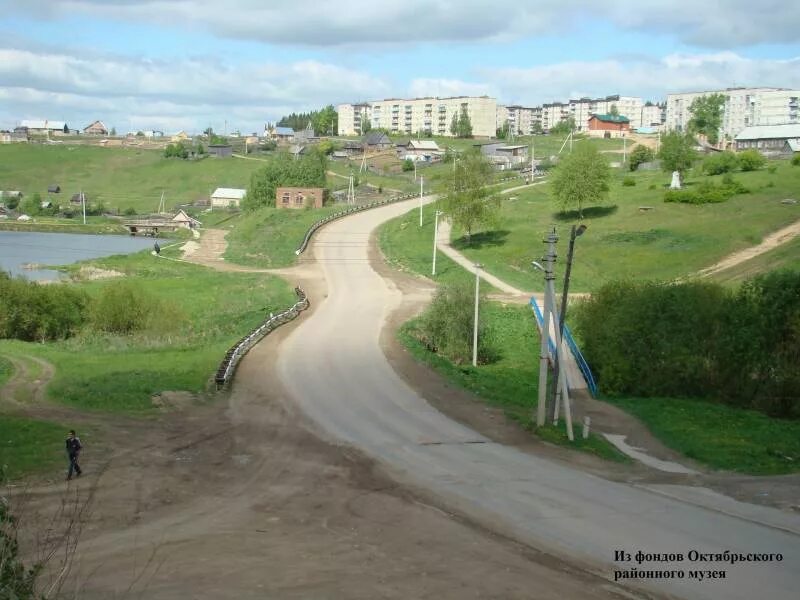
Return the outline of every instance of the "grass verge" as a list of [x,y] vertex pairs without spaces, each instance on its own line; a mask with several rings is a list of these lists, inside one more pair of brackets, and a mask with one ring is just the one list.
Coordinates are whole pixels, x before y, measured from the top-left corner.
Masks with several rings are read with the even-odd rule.
[[7,359],[0,355],[0,387],[4,385],[10,378],[14,371],[12,363]]
[[67,465],[64,448],[65,426],[51,422],[17,417],[3,414],[0,420],[0,468],[5,479],[13,481],[32,473],[54,470],[59,464]]
[[607,459],[627,463],[627,458],[603,438],[593,435],[588,440],[578,439],[569,443],[563,426],[556,428],[551,426],[537,428],[532,418],[538,393],[538,360],[539,338],[532,313],[527,307],[505,306],[491,301],[482,318],[487,322],[494,345],[498,352],[498,360],[493,363],[476,368],[469,365],[455,365],[444,357],[429,351],[418,339],[419,318],[405,323],[398,333],[398,338],[415,359],[429,366],[453,383],[474,393],[488,404],[502,409],[508,417],[546,441],[566,446]]
[[800,471],[800,422],[771,418],[759,412],[734,408],[701,400],[666,398],[610,398],[605,400],[616,405],[637,417],[666,445],[688,457],[715,468],[751,474],[766,475],[782,474]]

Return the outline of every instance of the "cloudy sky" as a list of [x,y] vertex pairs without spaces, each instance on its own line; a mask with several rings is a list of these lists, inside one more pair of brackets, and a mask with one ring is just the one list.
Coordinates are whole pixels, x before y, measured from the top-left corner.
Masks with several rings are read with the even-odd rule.
[[0,0],[0,128],[12,127],[25,117],[67,121],[71,127],[82,128],[97,118],[120,131],[153,129],[198,131],[206,128],[253,131],[289,112],[307,110],[327,104],[398,96],[490,94],[503,103],[530,105],[577,96],[634,95],[657,101],[668,92],[762,85],[800,88],[800,2],[781,0],[606,0],[602,3],[585,0],[519,0],[514,3],[478,0],[290,0]]

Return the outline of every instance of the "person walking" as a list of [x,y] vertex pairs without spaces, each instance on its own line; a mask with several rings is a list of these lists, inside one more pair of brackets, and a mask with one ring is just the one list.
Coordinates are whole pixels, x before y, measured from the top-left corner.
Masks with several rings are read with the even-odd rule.
[[70,430],[66,439],[66,450],[69,460],[69,468],[67,476],[68,481],[72,479],[73,471],[79,478],[82,472],[78,462],[80,452],[82,448],[81,443],[74,430]]

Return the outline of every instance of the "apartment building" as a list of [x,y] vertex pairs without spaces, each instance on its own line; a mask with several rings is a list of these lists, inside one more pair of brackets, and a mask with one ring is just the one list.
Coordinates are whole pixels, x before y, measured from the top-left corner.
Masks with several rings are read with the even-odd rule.
[[507,105],[509,106],[497,105],[497,112],[496,125],[498,129],[502,127],[504,123],[508,123],[509,127],[509,131],[516,135],[532,135],[537,129],[541,128],[542,114],[542,107],[525,107],[517,105]]
[[662,127],[666,117],[664,104],[645,104],[641,110],[641,127]]
[[357,104],[342,104],[337,107],[339,135],[359,135],[362,131],[362,121],[368,119],[372,128],[382,128],[399,135],[412,135],[419,132],[443,136],[451,136],[450,127],[454,115],[459,115],[465,108],[471,122],[474,137],[493,137],[496,132],[497,110],[496,99],[488,97],[472,97],[461,96],[443,98],[433,97],[406,99],[387,99]]
[[696,98],[717,93],[724,95],[726,99],[724,105],[721,132],[722,136],[732,139],[746,127],[756,125],[768,125],[800,123],[800,91],[781,88],[760,87],[762,88],[728,88],[724,90],[668,94],[666,112],[666,128],[670,130],[685,131],[691,118],[690,105]]

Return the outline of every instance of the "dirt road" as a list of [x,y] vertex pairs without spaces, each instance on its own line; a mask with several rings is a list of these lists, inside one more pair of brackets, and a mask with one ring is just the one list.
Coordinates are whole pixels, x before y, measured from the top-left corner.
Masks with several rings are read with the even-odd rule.
[[[328,285],[328,296],[315,312],[298,326],[282,346],[276,369],[291,398],[334,440],[346,441],[379,460],[397,479],[437,494],[447,506],[455,507],[490,528],[552,553],[567,557],[608,576],[611,572],[615,549],[632,549],[650,553],[685,553],[694,548],[707,553],[719,548],[746,553],[761,547],[784,553],[786,563],[740,564],[724,579],[700,585],[695,581],[665,579],[640,582],[655,590],[693,598],[750,598],[765,594],[772,598],[792,598],[800,581],[800,536],[789,531],[800,531],[800,518],[761,507],[739,507],[747,517],[736,518],[637,487],[602,480],[565,466],[503,446],[437,412],[391,369],[380,349],[379,337],[384,323],[403,298],[395,286],[375,272],[368,261],[368,238],[379,224],[414,207],[415,200],[359,214],[332,224],[320,233],[313,248]],[[640,569],[679,569],[687,567],[679,562],[646,562],[635,566]],[[786,525],[786,531],[758,523],[774,519]]]

